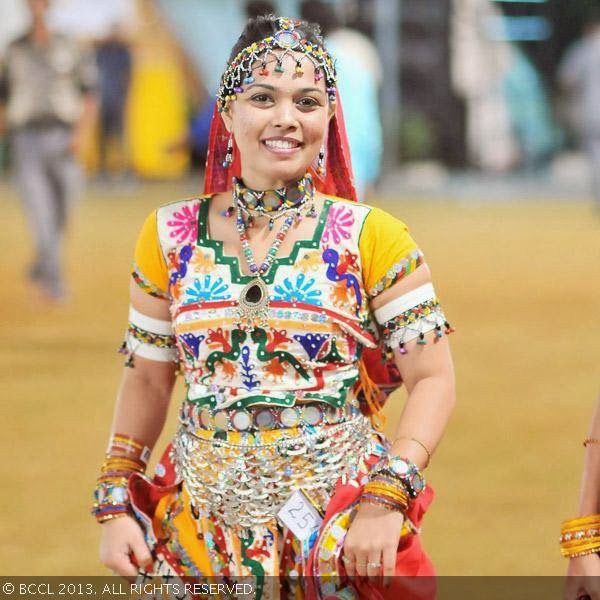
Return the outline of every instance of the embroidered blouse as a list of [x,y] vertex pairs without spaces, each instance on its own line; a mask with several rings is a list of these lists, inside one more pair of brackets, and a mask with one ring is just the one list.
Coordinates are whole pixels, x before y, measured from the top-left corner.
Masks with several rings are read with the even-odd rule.
[[[359,376],[358,363],[363,347],[377,347],[379,334],[369,305],[371,299],[416,269],[424,261],[423,256],[404,223],[379,209],[333,197],[326,198],[312,239],[296,240],[290,255],[276,258],[271,269],[263,279],[269,287],[269,311],[265,326],[245,327],[238,314],[238,300],[243,289],[254,277],[242,274],[238,258],[224,255],[222,242],[208,238],[207,219],[210,196],[174,202],[161,207],[149,215],[142,228],[135,250],[133,277],[147,293],[170,300],[174,346],[188,389],[188,401],[214,410],[244,408],[254,405],[291,406],[299,399],[324,402],[335,407],[343,406]],[[394,312],[385,324],[390,330]]]

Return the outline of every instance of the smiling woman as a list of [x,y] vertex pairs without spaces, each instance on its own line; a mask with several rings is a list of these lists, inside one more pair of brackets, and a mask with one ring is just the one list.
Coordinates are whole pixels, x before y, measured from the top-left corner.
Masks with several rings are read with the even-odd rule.
[[[441,438],[454,403],[454,378],[446,334],[451,331],[435,293],[423,255],[403,223],[380,210],[356,202],[333,60],[324,48],[317,25],[271,16],[250,20],[235,47],[222,79],[212,126],[204,196],[165,204],[148,216],[137,242],[131,290],[130,324],[123,346],[127,367],[118,397],[109,449],[98,482],[93,512],[102,525],[101,559],[116,573],[133,576],[141,564],[158,576],[248,576],[256,578],[257,596],[346,597],[348,593],[395,598],[404,595],[407,579],[395,578],[391,587],[381,588],[383,575],[433,575],[433,567],[421,547],[418,527],[433,495],[422,474]],[[177,369],[185,378],[188,394],[181,407],[179,428],[151,480],[142,473],[163,424]],[[380,411],[386,392],[403,382],[410,395],[391,441],[382,434]],[[434,597],[430,579],[411,589],[413,598]],[[268,590],[265,576],[280,577]]]

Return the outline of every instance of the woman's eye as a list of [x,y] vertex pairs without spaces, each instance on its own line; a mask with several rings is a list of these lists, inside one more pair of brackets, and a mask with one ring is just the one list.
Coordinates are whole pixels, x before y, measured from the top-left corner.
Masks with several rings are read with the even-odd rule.
[[300,106],[305,107],[314,107],[319,106],[319,102],[315,99],[310,97],[305,97],[307,98],[302,98],[298,103]]
[[270,96],[267,94],[257,94],[251,97],[252,100],[261,103],[267,102],[270,100]]

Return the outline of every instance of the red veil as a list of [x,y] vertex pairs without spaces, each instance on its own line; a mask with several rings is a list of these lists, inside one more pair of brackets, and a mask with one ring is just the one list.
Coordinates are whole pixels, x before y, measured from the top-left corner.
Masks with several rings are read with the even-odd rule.
[[[327,140],[325,172],[324,176],[317,174],[314,168],[310,169],[318,191],[350,200],[357,201],[355,190],[349,146],[344,121],[341,103],[338,95],[334,114],[329,121]],[[231,188],[232,177],[241,175],[239,153],[234,146],[233,163],[228,167],[223,166],[225,159],[229,134],[215,105],[212,119],[206,164],[204,190],[205,194],[221,192]]]

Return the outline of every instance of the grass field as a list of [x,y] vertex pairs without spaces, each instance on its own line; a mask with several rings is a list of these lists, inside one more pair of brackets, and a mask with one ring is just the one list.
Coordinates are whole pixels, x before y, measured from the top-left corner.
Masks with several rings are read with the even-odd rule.
[[[438,496],[424,523],[424,541],[441,575],[560,575],[566,569],[556,545],[559,522],[576,511],[583,438],[600,383],[600,221],[584,203],[534,203],[516,198],[512,203],[476,204],[382,199],[376,203],[406,221],[426,255],[447,314],[458,331],[451,337],[458,381],[458,405],[446,436],[426,473]],[[27,229],[15,196],[5,187],[0,188],[1,229],[0,252],[4,284],[0,317],[0,381],[5,433],[1,436],[2,476],[0,558],[4,575],[90,575],[106,573],[97,558],[99,528],[88,514],[91,492],[105,446],[122,360],[115,352],[126,324],[128,271],[136,233],[149,210],[162,203],[194,192],[184,185],[145,185],[128,193],[91,191],[75,212],[68,241],[68,271],[73,293],[69,304],[48,309],[30,296],[23,274],[31,254]],[[390,402],[387,410],[392,422],[403,401],[402,392]],[[175,425],[172,410],[170,431],[163,435],[162,445]],[[183,395],[179,387],[172,408]]]

